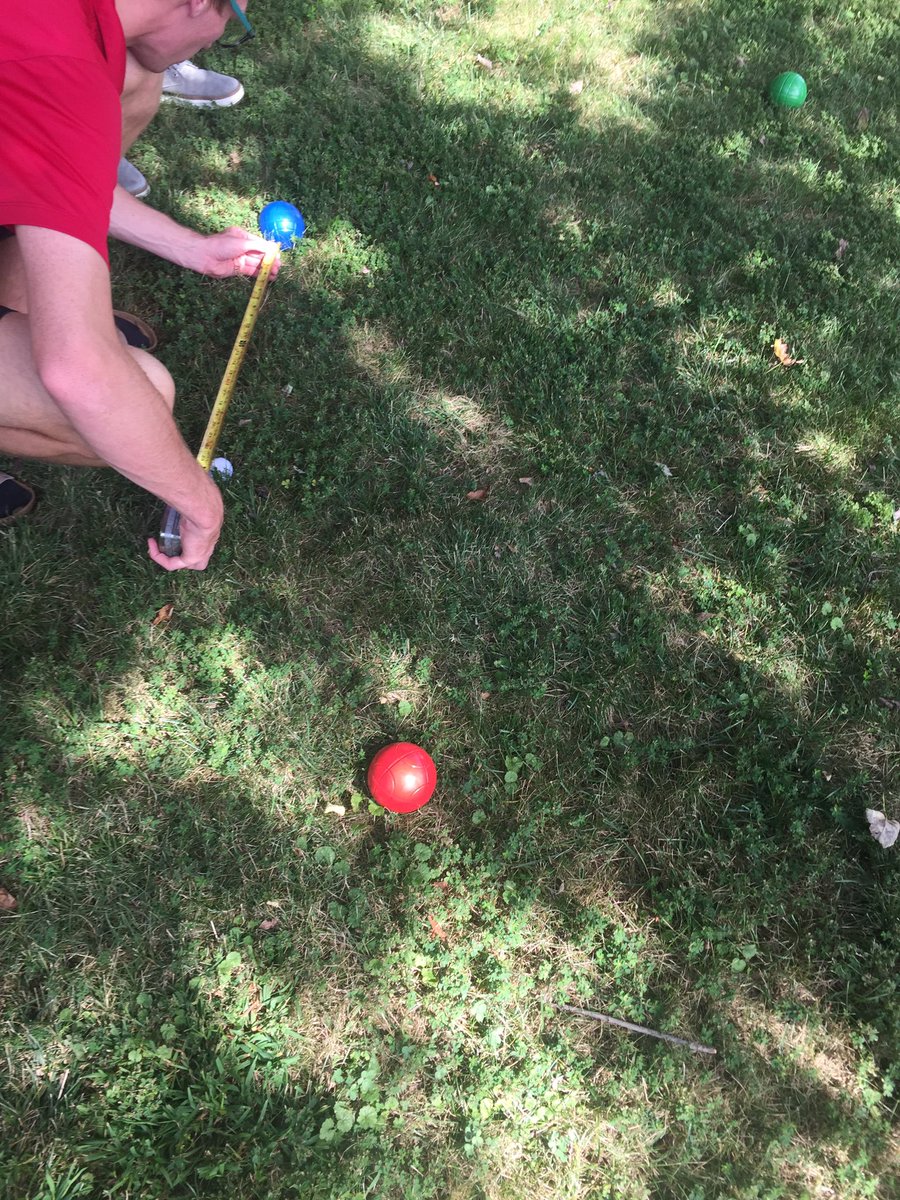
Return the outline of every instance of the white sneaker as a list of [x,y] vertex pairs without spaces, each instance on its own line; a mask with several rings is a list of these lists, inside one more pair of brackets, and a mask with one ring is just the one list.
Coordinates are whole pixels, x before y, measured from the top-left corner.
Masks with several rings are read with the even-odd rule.
[[197,67],[189,59],[172,65],[165,71],[162,90],[162,99],[185,105],[204,108],[215,107],[229,107],[237,104],[244,97],[244,88],[237,79],[227,75]]
[[150,193],[150,186],[147,180],[139,170],[125,158],[121,158],[118,166],[117,183],[137,199],[142,199]]

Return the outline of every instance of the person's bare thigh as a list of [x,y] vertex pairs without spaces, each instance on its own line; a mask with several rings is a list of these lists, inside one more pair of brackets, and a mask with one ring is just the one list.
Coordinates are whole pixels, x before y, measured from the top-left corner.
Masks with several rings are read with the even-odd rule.
[[[84,442],[42,384],[34,366],[27,316],[13,311],[0,318],[0,453],[73,465],[106,466]],[[130,352],[171,408],[174,400],[171,378],[163,365],[144,351],[128,348]]]

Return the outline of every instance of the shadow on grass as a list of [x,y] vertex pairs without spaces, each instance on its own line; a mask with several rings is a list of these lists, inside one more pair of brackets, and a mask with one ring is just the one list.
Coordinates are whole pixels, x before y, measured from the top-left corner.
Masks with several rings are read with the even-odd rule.
[[[715,1147],[681,1120],[640,1161],[656,1195],[724,1194],[777,1176],[765,1146],[794,1129],[809,1141],[877,1155],[883,1133],[810,1076],[757,1056],[735,1013],[792,1003],[859,1035],[886,1070],[894,1032],[895,872],[867,841],[860,810],[892,785],[896,718],[876,704],[897,683],[888,634],[864,623],[868,608],[888,608],[900,579],[895,542],[862,465],[890,468],[890,280],[862,247],[890,245],[889,213],[871,182],[879,147],[846,127],[873,52],[841,48],[847,101],[825,57],[793,37],[809,7],[734,21],[726,4],[665,16],[632,50],[650,60],[655,91],[633,89],[597,132],[564,85],[569,65],[523,41],[495,50],[529,86],[472,103],[424,92],[401,59],[368,51],[366,23],[311,26],[298,49],[269,48],[247,69],[248,103],[207,122],[209,143],[231,140],[240,162],[209,152],[201,185],[227,212],[252,191],[300,200],[316,242],[285,269],[257,329],[227,447],[238,468],[225,546],[208,581],[154,579],[124,543],[147,509],[115,480],[48,482],[60,507],[18,534],[10,572],[36,600],[13,614],[3,638],[4,675],[18,683],[5,724],[7,788],[21,810],[58,823],[63,847],[85,846],[84,883],[71,866],[22,860],[26,903],[50,883],[53,911],[34,908],[20,934],[36,983],[91,956],[112,981],[147,978],[150,995],[184,973],[168,951],[187,935],[186,911],[263,919],[258,900],[322,893],[265,961],[274,976],[293,984],[299,943],[354,996],[373,992],[385,1007],[428,992],[414,955],[451,956],[428,922],[461,918],[401,899],[437,882],[513,897],[472,918],[476,940],[490,942],[469,983],[488,998],[506,995],[500,931],[539,908],[558,945],[585,961],[554,973],[542,998],[608,998],[634,1019],[698,1021],[725,1049],[715,1088],[754,1080],[746,1102],[728,1100],[747,1159],[732,1169],[735,1137]],[[186,403],[187,429],[198,432],[246,296],[160,267],[153,279]],[[440,764],[444,799],[402,827],[324,826],[321,806],[360,785],[359,744],[406,734],[428,742]],[[225,1102],[249,1124],[224,1122],[190,1145],[186,1180],[250,1143],[264,1094],[251,1083]],[[775,46],[794,51],[815,89],[806,111],[779,118],[759,100]],[[176,214],[190,215],[198,140],[175,144],[192,115],[162,114],[170,161],[160,187]],[[589,1053],[665,1087],[669,1051],[609,1040],[584,1038]],[[273,1096],[268,1115],[277,1130],[317,1131],[327,1107]],[[626,944],[653,923],[652,972],[611,948],[615,904],[627,906]],[[810,361],[802,374],[769,365],[774,335],[796,340]],[[221,1056],[229,1079],[240,1073],[211,1034],[192,1064],[201,1075]],[[153,609],[175,597],[173,629],[145,633]],[[376,1150],[362,1141],[334,1171],[361,1172]],[[299,1160],[287,1150],[287,1166],[249,1163],[254,1179],[286,1177]],[[442,871],[423,878],[415,844],[434,846]],[[120,809],[136,827],[105,838],[100,827]],[[462,1022],[469,1001],[448,985],[441,998]],[[322,1097],[323,1056],[310,1055],[309,1088]],[[562,1033],[552,1048],[588,1078]],[[24,1151],[54,1134],[36,1124],[24,1135]],[[615,1091],[594,1085],[597,1104],[615,1105]],[[844,116],[821,120],[816,94]],[[451,1143],[474,1144],[462,1118]],[[468,1066],[450,1068],[465,1092]]]

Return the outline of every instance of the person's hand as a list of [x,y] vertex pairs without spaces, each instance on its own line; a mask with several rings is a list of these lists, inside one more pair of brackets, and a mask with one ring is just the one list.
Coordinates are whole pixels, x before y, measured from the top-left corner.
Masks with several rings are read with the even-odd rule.
[[224,508],[218,488],[212,485],[217,502],[212,505],[212,512],[200,520],[193,520],[182,514],[180,523],[181,555],[171,557],[163,554],[155,538],[148,538],[148,552],[151,559],[168,572],[181,569],[204,570],[208,564],[220,535],[224,517]]
[[[199,235],[192,242],[188,256],[182,265],[206,275],[219,278],[241,275],[251,276],[256,274],[265,255],[274,245],[258,236],[237,227],[231,227],[221,232],[211,235]],[[272,269],[273,277],[277,272],[280,260],[277,256]]]

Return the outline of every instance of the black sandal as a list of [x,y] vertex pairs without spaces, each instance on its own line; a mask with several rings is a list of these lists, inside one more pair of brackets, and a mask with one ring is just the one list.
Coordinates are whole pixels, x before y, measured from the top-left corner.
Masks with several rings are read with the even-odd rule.
[[36,503],[36,495],[30,487],[19,482],[7,474],[0,471],[0,525],[5,525],[29,513]]

